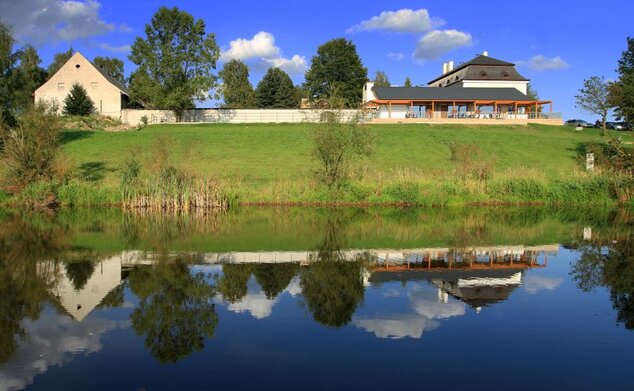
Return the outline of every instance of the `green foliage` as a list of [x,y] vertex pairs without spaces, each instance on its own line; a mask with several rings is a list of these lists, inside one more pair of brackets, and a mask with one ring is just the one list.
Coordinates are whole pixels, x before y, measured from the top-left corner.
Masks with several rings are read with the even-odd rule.
[[350,41],[341,38],[331,40],[321,45],[317,50],[317,54],[312,58],[311,67],[305,75],[305,87],[308,91],[309,99],[316,102],[327,101],[335,95],[342,99],[345,107],[352,108],[360,107],[363,87],[367,80],[367,70],[364,66],[356,50],[356,46]]
[[387,75],[384,71],[377,70],[375,74],[374,81],[374,85],[378,87],[389,87],[392,85],[391,84]]
[[320,166],[318,172],[318,176],[322,183],[331,188],[339,188],[348,178],[352,164],[361,156],[370,156],[375,149],[376,139],[375,133],[367,126],[360,124],[356,118],[348,120],[343,119],[340,113],[331,113],[334,115],[324,118],[324,122],[315,126],[312,131],[313,153]]
[[78,260],[80,261],[66,262],[64,265],[65,270],[68,277],[72,284],[75,291],[79,291],[83,289],[90,278],[94,274],[96,263],[90,260]]
[[285,72],[278,68],[272,66],[267,72],[263,78],[259,83],[255,91],[255,95],[257,107],[262,108],[294,108],[299,107],[299,102],[297,93],[292,81],[289,76]]
[[131,99],[143,103],[149,108],[172,110],[176,113],[177,119],[181,118],[184,110],[194,108],[194,100],[202,101],[210,98],[210,90],[216,85],[216,77],[212,72],[219,57],[219,49],[216,43],[214,34],[205,32],[205,22],[201,19],[195,20],[192,15],[177,8],[160,7],[153,16],[151,22],[145,28],[145,38],[137,37],[132,47],[132,52],[129,58],[139,68],[132,74],[130,83]]
[[17,127],[9,132],[4,143],[4,148],[1,155],[5,167],[4,171],[6,184],[10,189],[19,189],[31,183],[42,180],[49,180],[53,178],[55,171],[55,162],[58,155],[60,142],[60,126],[57,115],[47,106],[43,104],[37,104],[23,114]]
[[385,189],[385,193],[392,199],[396,202],[399,202],[411,204],[415,204],[419,203],[421,191],[422,189],[420,184],[411,182],[405,182],[403,183],[399,183],[389,186]]
[[273,264],[256,264],[253,268],[253,273],[257,281],[260,285],[265,294],[268,299],[274,299],[287,287],[292,279],[299,272],[299,265],[296,263],[277,263]]
[[8,25],[0,22],[0,130],[5,127],[13,128],[16,124],[16,112],[15,92],[18,86],[16,75],[16,63],[18,59],[18,55],[13,51],[14,40]]
[[609,97],[609,92],[610,84],[603,77],[591,76],[591,77],[583,81],[583,87],[579,90],[579,94],[575,96],[576,102],[576,107],[587,112],[601,116],[602,122],[602,128],[606,130],[606,121],[609,111],[612,106]]
[[219,77],[223,80],[221,88],[225,107],[239,109],[251,108],[255,106],[255,98],[253,88],[249,80],[249,70],[246,64],[241,61],[234,59],[224,64],[222,69],[219,73]]
[[33,104],[33,94],[46,80],[47,72],[39,66],[41,60],[35,48],[28,45],[19,50],[19,65],[16,71],[16,75],[18,79],[19,88],[15,91],[16,97],[16,105],[20,111],[24,111]]
[[610,104],[615,107],[615,114],[619,119],[623,119],[631,124],[634,123],[634,37],[627,37],[627,49],[623,51],[619,61],[617,71],[619,75],[619,79],[610,86]]
[[539,95],[536,89],[533,88],[532,84],[528,83],[527,86],[527,94],[526,92],[527,97],[531,100],[539,100]]
[[80,83],[74,83],[71,88],[70,92],[64,100],[63,114],[73,116],[87,116],[95,112],[95,107],[93,101],[88,95],[86,90]]
[[49,79],[72,57],[75,52],[71,46],[67,51],[54,54],[54,59],[47,69],[48,76],[47,79]]
[[174,362],[204,348],[204,340],[213,336],[218,320],[213,301],[214,289],[206,280],[203,273],[192,274],[184,259],[169,260],[165,259],[154,266],[135,269],[129,277],[130,289],[140,298],[140,303],[131,316],[132,326],[137,333],[145,336],[145,344],[155,358],[164,363]]
[[405,79],[404,83],[404,87],[410,87],[414,86],[412,84],[412,82],[408,75]]
[[114,79],[122,83],[125,83],[124,69],[124,65],[123,61],[117,58],[109,57],[98,56],[93,59],[93,64],[102,70],[108,75]]
[[621,139],[609,135],[605,135],[601,143],[586,143],[586,153],[594,153],[596,165],[604,169],[610,171],[627,175],[634,176],[634,156],[631,148],[626,148]]
[[236,303],[246,296],[247,292],[247,283],[252,273],[252,265],[246,264],[241,264],[227,263],[222,265],[222,275],[219,280],[217,285],[217,289],[223,296],[224,300],[230,303]]

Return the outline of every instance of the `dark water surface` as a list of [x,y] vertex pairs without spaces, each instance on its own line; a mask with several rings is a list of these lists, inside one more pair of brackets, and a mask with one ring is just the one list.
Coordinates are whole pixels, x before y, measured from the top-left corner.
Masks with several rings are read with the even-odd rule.
[[285,209],[245,208],[222,215],[180,216],[140,216],[114,211],[62,211],[55,215],[0,213],[0,390],[345,389],[545,389],[632,390],[634,385],[634,212],[621,210],[570,210],[535,208],[471,209]]

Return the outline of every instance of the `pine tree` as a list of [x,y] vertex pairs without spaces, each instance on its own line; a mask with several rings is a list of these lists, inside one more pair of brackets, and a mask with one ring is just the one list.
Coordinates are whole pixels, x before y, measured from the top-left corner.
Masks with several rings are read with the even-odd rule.
[[68,115],[86,116],[91,114],[96,110],[93,102],[82,85],[75,82],[72,86],[70,91],[64,101],[64,105],[63,114]]
[[257,105],[260,108],[295,108],[299,106],[299,101],[295,86],[289,76],[283,71],[275,67],[269,69],[263,79],[258,84],[255,92]]
[[410,78],[408,77],[410,76],[407,76],[404,82],[404,87],[412,87],[412,83]]

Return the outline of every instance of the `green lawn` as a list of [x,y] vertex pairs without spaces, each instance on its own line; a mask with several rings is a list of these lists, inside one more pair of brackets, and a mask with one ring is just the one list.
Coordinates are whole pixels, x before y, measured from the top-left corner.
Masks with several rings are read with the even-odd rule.
[[[131,153],[136,153],[147,168],[155,157],[154,143],[157,138],[163,137],[169,146],[174,164],[188,171],[250,186],[264,185],[279,181],[304,181],[312,176],[314,165],[311,155],[310,131],[312,124],[205,124],[201,125],[156,125],[132,132],[65,131],[63,150],[71,165],[78,168],[79,173],[100,182],[111,184],[118,180],[117,172],[123,160]],[[598,129],[577,131],[572,128],[545,126],[493,126],[399,125],[370,125],[378,134],[377,152],[367,161],[369,175],[385,177],[400,175],[434,177],[444,177],[452,171],[448,142],[455,141],[476,143],[486,155],[496,157],[496,171],[529,169],[551,179],[562,178],[581,170],[578,160],[583,142],[600,140]],[[631,142],[633,138],[631,132],[619,132],[625,141]]]

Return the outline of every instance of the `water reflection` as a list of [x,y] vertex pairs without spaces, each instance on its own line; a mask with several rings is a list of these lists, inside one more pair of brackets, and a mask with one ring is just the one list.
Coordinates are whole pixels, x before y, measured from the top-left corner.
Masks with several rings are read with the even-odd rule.
[[[263,322],[272,317],[285,296],[324,330],[347,327],[369,337],[396,339],[420,339],[425,334],[455,320],[477,314],[510,299],[521,288],[530,295],[559,290],[564,278],[534,272],[548,270],[548,262],[560,252],[559,241],[578,251],[579,259],[572,265],[571,276],[583,291],[607,286],[619,322],[634,329],[634,239],[629,215],[609,213],[601,218],[590,214],[589,221],[577,222],[578,216],[540,211],[502,212],[494,222],[492,212],[459,213],[454,211],[430,212],[387,211],[283,212],[247,211],[245,216],[170,217],[138,217],[115,215],[83,216],[5,216],[0,225],[0,390],[21,389],[52,366],[64,366],[78,353],[89,354],[102,350],[102,338],[113,330],[133,330],[157,362],[174,363],[206,348],[229,311]],[[584,228],[590,224],[595,228],[590,238]]]

